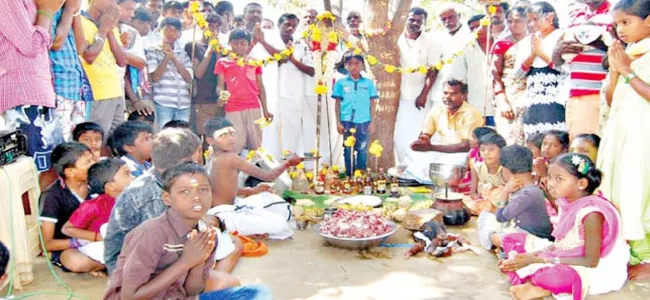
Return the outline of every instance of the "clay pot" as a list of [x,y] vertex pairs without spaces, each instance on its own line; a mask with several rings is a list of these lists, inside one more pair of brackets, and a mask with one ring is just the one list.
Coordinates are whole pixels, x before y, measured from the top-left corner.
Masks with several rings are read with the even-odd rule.
[[443,215],[443,221],[445,225],[454,226],[460,226],[466,224],[470,220],[471,216],[469,211],[462,202],[463,196],[462,194],[452,193],[447,194],[449,195],[445,199],[445,193],[439,193],[434,195],[435,201],[431,207],[432,208],[440,211]]

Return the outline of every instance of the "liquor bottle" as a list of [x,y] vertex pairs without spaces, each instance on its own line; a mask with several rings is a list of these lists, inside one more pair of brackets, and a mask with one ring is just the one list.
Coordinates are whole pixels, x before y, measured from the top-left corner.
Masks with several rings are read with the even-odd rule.
[[350,195],[352,192],[352,184],[349,177],[346,177],[343,181],[342,186],[343,194]]
[[339,181],[337,178],[333,178],[330,185],[330,194],[334,195],[338,195],[342,194],[342,189]]
[[373,181],[370,170],[369,168],[368,171],[366,175],[363,187],[363,194],[366,195],[372,195],[373,193]]
[[321,195],[325,193],[325,179],[323,175],[322,174],[318,176],[314,185],[314,192],[317,194]]
[[390,188],[391,193],[391,197],[398,198],[400,197],[399,184],[398,180],[396,176],[395,175],[392,179],[391,186],[391,190]]
[[380,168],[379,171],[376,182],[376,189],[378,194],[386,194],[387,190],[387,183],[383,168]]
[[352,189],[351,194],[354,195],[358,195],[362,190],[363,186],[363,182],[362,182],[360,177],[355,176],[355,177],[352,178],[351,183]]
[[334,182],[335,178],[335,175],[332,169],[330,169],[326,172],[325,177],[325,184],[324,186],[325,194],[333,194],[332,190],[333,190],[332,186]]

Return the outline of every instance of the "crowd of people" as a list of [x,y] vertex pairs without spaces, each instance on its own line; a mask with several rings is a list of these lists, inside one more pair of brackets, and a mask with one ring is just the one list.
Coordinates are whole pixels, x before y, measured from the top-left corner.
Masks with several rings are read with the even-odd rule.
[[[85,7],[80,0],[21,0],[6,4],[0,16],[8,21],[0,31],[0,126],[25,133],[29,152],[41,174],[40,214],[46,255],[64,271],[110,275],[107,299],[199,296],[203,300],[233,296],[249,299],[270,299],[269,290],[259,286],[242,287],[230,273],[246,250],[239,235],[290,238],[291,207],[266,185],[239,187],[240,172],[270,183],[303,159],[283,153],[306,153],[316,146],[317,116],[322,112],[319,157],[345,166],[346,171],[366,169],[370,136],[378,131],[377,104],[381,99],[366,54],[369,44],[361,12],[354,11],[334,22],[346,37],[333,52],[337,63],[329,95],[318,104],[312,41],[301,33],[318,20],[318,11],[308,8],[302,16],[285,12],[276,22],[264,17],[263,5],[249,2],[238,17],[230,1],[92,0]],[[443,31],[425,31],[429,13],[420,7],[411,8],[397,42],[401,69],[427,67],[426,72],[403,72],[394,134],[396,169],[405,177],[429,184],[429,163],[441,162],[468,166],[468,174],[459,188],[468,192],[464,203],[477,215],[481,245],[501,256],[499,266],[511,280],[513,298],[524,299],[571,293],[575,299],[620,289],[627,279],[650,279],[650,142],[642,138],[650,129],[644,118],[650,111],[650,1],[646,0],[577,0],[571,2],[568,26],[562,26],[556,9],[548,2],[506,1],[464,21],[456,6],[446,6],[438,12]],[[258,149],[287,160],[273,169],[263,169],[247,161],[245,152]],[[282,53],[291,48],[288,57],[261,66],[243,63],[237,58],[264,60]],[[197,4],[211,34],[201,32],[191,8]],[[231,56],[216,50],[216,43],[229,49]],[[354,146],[342,146],[353,135]]]

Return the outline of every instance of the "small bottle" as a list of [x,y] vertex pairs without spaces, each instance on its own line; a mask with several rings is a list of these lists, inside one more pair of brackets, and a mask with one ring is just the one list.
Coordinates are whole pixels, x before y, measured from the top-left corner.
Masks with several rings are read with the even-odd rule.
[[364,181],[363,190],[363,194],[366,195],[372,195],[373,193],[373,178],[372,180],[370,169],[368,169],[368,173],[367,173]]
[[400,197],[399,184],[397,177],[394,176],[392,179],[390,191],[391,191],[391,197],[398,198]]
[[333,178],[331,183],[330,186],[330,194],[334,195],[338,195],[342,194],[340,183],[338,179],[337,178]]
[[343,194],[350,195],[352,192],[352,184],[349,177],[346,177],[343,181],[342,186],[343,184]]
[[335,178],[335,175],[331,169],[329,169],[325,174],[325,184],[324,188],[325,190],[325,194],[332,194],[332,186],[334,182]]
[[380,168],[379,171],[376,182],[376,189],[378,194],[386,194],[387,190],[387,185],[386,178],[384,174],[383,168]]
[[323,176],[318,176],[314,185],[314,192],[317,194],[321,195],[325,193],[325,180]]
[[355,176],[352,183],[352,194],[355,195],[362,193],[364,184],[362,178],[359,176]]

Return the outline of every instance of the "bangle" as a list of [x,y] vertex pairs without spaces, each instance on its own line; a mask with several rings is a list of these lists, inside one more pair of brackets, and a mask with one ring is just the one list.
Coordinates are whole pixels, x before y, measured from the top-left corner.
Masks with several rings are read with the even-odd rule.
[[78,11],[71,16],[75,17],[82,15],[81,14],[81,10]]
[[548,67],[552,69],[556,66],[555,65],[553,61],[552,60],[548,62]]
[[526,66],[526,65],[522,63],[521,68],[522,70],[526,72],[530,71],[531,67],[530,69],[530,66]]
[[96,35],[94,39],[96,42],[98,41],[102,41],[100,42],[105,43],[105,39],[102,38],[97,35]]
[[37,14],[39,14],[43,15],[47,17],[51,20],[53,20],[53,17],[51,13],[47,11],[43,10],[37,10]]
[[493,95],[496,96],[502,94],[506,93],[504,92],[506,91],[502,90],[497,92]]

